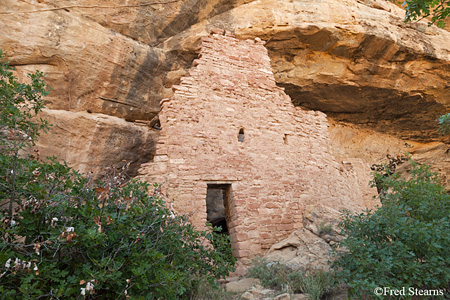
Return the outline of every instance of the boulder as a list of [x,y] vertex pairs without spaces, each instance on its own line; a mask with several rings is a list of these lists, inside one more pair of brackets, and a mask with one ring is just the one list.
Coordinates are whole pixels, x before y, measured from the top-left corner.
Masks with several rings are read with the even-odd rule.
[[248,290],[253,286],[259,284],[260,284],[260,280],[255,278],[244,278],[237,281],[230,282],[225,285],[225,288],[227,292],[244,292]]
[[284,293],[279,295],[272,299],[277,300],[291,300],[291,297],[289,293]]
[[330,258],[331,246],[326,241],[305,228],[301,228],[293,233],[286,239],[272,246],[265,256],[267,260],[280,262],[294,269],[301,269],[307,271],[315,270],[319,269],[324,270],[328,270],[329,268],[328,262]]
[[308,296],[304,294],[294,294],[291,296],[291,300],[309,300]]
[[62,110],[45,109],[40,116],[49,121],[52,125],[47,133],[41,135],[35,148],[39,149],[41,158],[49,156],[55,156],[59,159],[64,161],[81,172],[97,178],[104,172],[104,168],[109,167],[119,168],[128,164],[127,174],[132,176],[136,173],[139,166],[153,157],[155,149],[154,141],[158,138],[158,131],[135,123],[129,122],[117,117],[100,114],[92,114],[85,112],[73,112]]

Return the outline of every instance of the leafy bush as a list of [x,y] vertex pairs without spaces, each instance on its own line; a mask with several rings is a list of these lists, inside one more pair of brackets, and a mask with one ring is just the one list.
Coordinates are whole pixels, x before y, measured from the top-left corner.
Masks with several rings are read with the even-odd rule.
[[354,214],[345,213],[341,226],[346,237],[338,246],[346,251],[335,252],[336,258],[333,267],[342,281],[349,285],[351,295],[359,299],[364,295],[373,296],[372,291],[377,287],[389,287],[396,289],[412,287],[422,289],[446,289],[450,281],[450,196],[439,183],[436,173],[431,173],[428,166],[419,166],[412,161],[413,167],[410,180],[401,179],[399,175],[386,172],[382,175],[376,172],[374,182],[381,186],[384,193],[380,194],[382,205],[375,210],[368,210],[362,213]]
[[406,21],[421,20],[425,18],[430,17],[431,21],[430,20],[429,25],[434,24],[442,28],[446,26],[444,20],[450,16],[450,10],[449,3],[445,1],[427,0],[406,0],[402,2],[400,2],[405,8],[406,13],[405,17]]
[[[135,299],[151,299],[155,298],[174,299],[191,288],[192,279],[200,275],[212,278],[226,275],[232,266],[231,253],[227,252],[223,253],[210,247],[207,241],[219,237],[210,231],[200,232],[195,230],[184,217],[178,216],[166,207],[161,197],[157,195],[149,196],[149,185],[133,180],[121,185],[120,179],[92,188],[80,177],[68,178],[57,177],[52,174],[57,180],[64,182],[59,192],[48,198],[36,196],[26,201],[15,215],[15,225],[1,227],[3,237],[0,243],[1,256],[0,263],[10,267],[5,267],[0,290],[3,296],[33,298],[44,295],[59,297],[74,297],[85,294],[101,297],[105,299],[114,298],[120,295],[131,295]],[[71,171],[68,167],[54,163],[54,168],[65,176]],[[93,289],[89,290],[88,285],[92,281]],[[223,240],[216,244],[225,245]]]
[[3,54],[0,49],[0,162],[1,170],[0,177],[1,181],[0,200],[9,199],[9,201],[1,201],[2,207],[7,205],[8,209],[9,219],[12,219],[13,207],[17,199],[24,196],[22,192],[28,183],[29,176],[30,160],[21,158],[20,153],[33,144],[39,133],[39,132],[48,128],[48,122],[36,118],[37,113],[43,108],[45,103],[42,97],[48,94],[45,84],[42,79],[43,74],[39,72],[29,75],[31,82],[30,84],[19,83],[13,75],[13,68],[3,61]]
[[439,131],[446,135],[450,134],[450,113],[448,114],[443,115],[436,121],[438,121],[439,127]]
[[49,125],[35,116],[45,106],[42,98],[46,93],[41,72],[31,76],[31,85],[20,84],[12,74],[12,68],[3,62],[0,66],[0,131],[2,138],[0,157],[0,221],[0,293],[3,299],[115,299],[119,298],[146,299],[177,299],[198,284],[197,278],[204,278],[211,283],[216,278],[226,276],[235,266],[227,236],[214,234],[212,227],[205,231],[198,231],[189,224],[186,217],[178,215],[166,206],[160,193],[150,195],[152,187],[136,180],[129,180],[121,173],[111,168],[105,175],[105,179],[95,184],[64,164],[57,163],[54,159],[41,161],[36,153],[32,156],[22,155],[27,147],[32,145],[40,130]]

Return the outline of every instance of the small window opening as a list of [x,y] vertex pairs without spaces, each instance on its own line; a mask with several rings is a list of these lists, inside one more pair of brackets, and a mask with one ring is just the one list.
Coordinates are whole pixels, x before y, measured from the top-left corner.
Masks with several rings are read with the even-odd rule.
[[151,127],[153,128],[160,131],[161,129],[161,125],[159,120]]
[[288,134],[284,134],[284,139],[283,137],[284,143],[284,144],[288,144]]
[[231,191],[231,184],[208,184],[207,187],[206,203],[207,209],[207,221],[216,227],[221,227],[220,234],[228,234],[227,214],[229,202]]
[[240,142],[244,142],[244,130],[242,127],[239,131],[238,137],[238,141]]

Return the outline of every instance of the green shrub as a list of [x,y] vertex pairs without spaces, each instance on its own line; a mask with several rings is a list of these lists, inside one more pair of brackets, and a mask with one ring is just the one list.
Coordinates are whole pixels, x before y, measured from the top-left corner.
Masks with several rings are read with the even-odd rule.
[[439,117],[437,121],[438,121],[439,128],[438,130],[444,134],[445,135],[446,135],[450,134],[450,112],[449,114],[441,115],[443,116]]
[[194,288],[190,290],[190,295],[187,295],[189,300],[231,300],[238,299],[241,293],[235,292],[228,292],[221,286],[217,283],[212,283],[204,278],[200,278],[195,284]]
[[257,258],[253,262],[249,272],[250,276],[260,279],[261,283],[264,287],[295,293],[303,293],[307,294],[308,298],[312,300],[317,300],[322,298],[334,289],[335,285],[334,277],[330,273],[319,270],[313,272],[305,273],[299,270],[293,269],[279,262],[271,262],[261,258]]
[[333,276],[329,273],[321,270],[319,270],[310,273],[302,278],[298,282],[298,289],[307,295],[309,300],[319,300],[329,293],[334,289],[335,285]]
[[318,227],[319,235],[326,234],[332,234],[333,230],[332,225],[330,224],[324,223],[326,222],[321,222]]
[[412,21],[421,20],[427,17],[429,21],[428,24],[429,26],[433,24],[437,25],[439,27],[444,28],[445,24],[444,20],[448,18],[450,14],[450,8],[449,3],[444,1],[428,0],[405,0],[401,2],[403,7],[405,8],[405,21]]
[[[389,287],[393,289],[398,289],[411,287],[422,289],[446,289],[450,281],[450,196],[439,183],[437,175],[430,172],[429,167],[425,166],[419,166],[412,161],[413,167],[410,180],[401,179],[399,175],[386,172],[382,175],[376,172],[374,181],[380,186],[384,192],[380,194],[381,206],[374,210],[369,210],[356,214],[345,213],[341,225],[346,237],[338,246],[346,251],[335,251],[336,259],[333,266],[340,279],[350,287],[350,295],[358,299],[364,295],[374,297],[372,291],[377,287]],[[407,299],[410,295],[398,296]]]
[[252,263],[252,265],[249,269],[249,276],[260,279],[262,285],[267,288],[277,289],[282,290],[289,286],[290,281],[289,276],[293,271],[292,269],[285,265],[281,263],[277,262],[268,261],[262,258],[256,258]]
[[160,194],[149,194],[152,189],[148,184],[134,180],[127,181],[123,174],[111,168],[105,175],[104,180],[94,184],[66,165],[58,163],[53,159],[42,161],[36,156],[23,156],[23,150],[32,145],[40,130],[47,127],[46,123],[36,118],[36,114],[45,106],[41,97],[47,94],[39,72],[32,76],[32,85],[19,84],[7,64],[3,62],[0,66],[0,132],[2,139],[0,158],[0,293],[3,299],[125,299],[179,299],[198,284],[195,278],[204,278],[211,283],[217,278],[226,276],[235,266],[227,236],[214,234],[212,227],[205,231],[198,231],[189,224],[186,217],[178,215],[168,208]]
[[[204,242],[219,237],[210,231],[198,232],[182,217],[167,209],[161,197],[157,195],[149,196],[149,185],[132,180],[123,185],[119,180],[90,187],[84,179],[75,175],[69,176],[70,168],[54,163],[52,177],[63,184],[49,198],[47,193],[30,197],[14,216],[15,224],[11,226],[6,221],[1,228],[2,236],[0,243],[0,264],[4,267],[0,290],[4,298],[35,298],[43,295],[67,298],[93,293],[93,299],[97,295],[104,299],[115,298],[126,293],[136,299],[175,299],[193,287],[193,278],[202,275],[211,279],[226,275],[232,268],[233,262],[230,251],[224,253],[211,248]],[[226,240],[215,242],[226,247]],[[91,291],[85,290],[90,283],[94,286]],[[57,177],[56,172],[68,177]],[[42,191],[49,191],[48,187]]]
[[26,195],[23,194],[24,186],[28,184],[30,164],[29,159],[23,159],[19,154],[35,143],[40,131],[48,129],[48,123],[41,119],[36,118],[37,113],[44,108],[45,103],[42,97],[48,94],[47,87],[42,79],[43,74],[39,72],[33,74],[29,74],[30,84],[19,83],[13,73],[14,68],[8,65],[8,63],[3,61],[3,54],[0,49],[0,164],[1,168],[0,173],[0,204],[8,209],[9,219],[12,219],[14,204]]

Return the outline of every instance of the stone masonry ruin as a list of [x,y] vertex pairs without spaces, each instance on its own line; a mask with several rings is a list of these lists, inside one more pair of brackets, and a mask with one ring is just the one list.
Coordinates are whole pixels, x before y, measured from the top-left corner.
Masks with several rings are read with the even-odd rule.
[[178,213],[190,214],[190,221],[199,228],[204,228],[206,220],[216,225],[221,225],[231,238],[234,256],[246,265],[255,255],[264,255],[272,245],[289,236],[293,231],[303,227],[302,218],[305,208],[312,205],[326,207],[337,212],[344,208],[352,210],[362,209],[369,204],[373,191],[367,186],[368,182],[358,181],[358,169],[339,162],[333,157],[328,130],[328,124],[325,114],[294,107],[284,90],[276,85],[264,42],[258,39],[241,41],[221,30],[213,30],[209,37],[203,37],[199,57],[195,60],[188,76],[182,78],[179,85],[173,86],[174,96],[161,101],[160,121],[162,129],[153,161],[142,165],[139,176],[145,181],[161,183],[162,191]]

